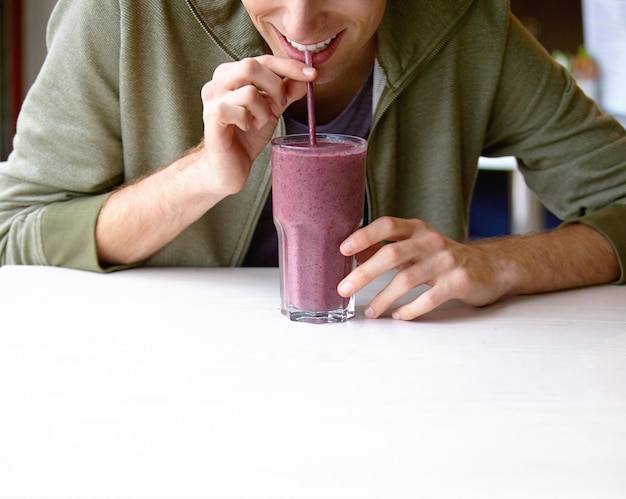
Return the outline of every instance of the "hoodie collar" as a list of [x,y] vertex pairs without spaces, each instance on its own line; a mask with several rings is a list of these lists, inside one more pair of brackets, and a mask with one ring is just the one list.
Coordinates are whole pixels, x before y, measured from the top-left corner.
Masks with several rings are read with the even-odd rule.
[[413,70],[443,46],[450,37],[471,7],[475,0],[388,0],[385,14],[378,31],[378,48],[377,59],[384,70],[390,85],[396,88],[402,85],[403,81],[412,74]]
[[186,0],[187,4],[198,21],[213,40],[234,60],[262,55],[270,52],[269,48],[253,24],[245,8],[240,0]]

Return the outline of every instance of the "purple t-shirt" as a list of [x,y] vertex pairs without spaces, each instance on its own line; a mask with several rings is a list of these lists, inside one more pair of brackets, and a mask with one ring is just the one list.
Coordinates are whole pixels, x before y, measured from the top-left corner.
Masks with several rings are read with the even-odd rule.
[[[367,138],[371,124],[372,116],[372,106],[373,70],[364,84],[348,106],[339,116],[327,124],[316,126],[316,132],[321,133],[339,133]],[[276,230],[273,220],[271,191],[260,217],[249,249],[243,263],[243,267],[278,267],[278,243]],[[308,133],[308,124],[297,121],[289,115],[289,108],[284,115],[287,134]]]

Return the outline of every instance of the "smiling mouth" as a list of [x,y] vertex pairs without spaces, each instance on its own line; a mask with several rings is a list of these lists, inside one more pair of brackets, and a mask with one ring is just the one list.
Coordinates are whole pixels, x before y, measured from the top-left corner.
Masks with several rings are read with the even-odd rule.
[[296,42],[286,37],[285,38],[291,46],[298,50],[302,52],[307,52],[317,53],[322,51],[330,45],[335,39],[338,36],[336,35],[328,39],[314,44],[307,45]]

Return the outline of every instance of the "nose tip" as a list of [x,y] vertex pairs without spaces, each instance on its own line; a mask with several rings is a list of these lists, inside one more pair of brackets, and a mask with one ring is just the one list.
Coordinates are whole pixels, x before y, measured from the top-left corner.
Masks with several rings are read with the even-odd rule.
[[326,24],[327,14],[317,6],[318,1],[295,1],[286,11],[283,19],[283,23],[285,30],[285,36],[298,43],[305,45],[316,43],[320,41],[319,35]]

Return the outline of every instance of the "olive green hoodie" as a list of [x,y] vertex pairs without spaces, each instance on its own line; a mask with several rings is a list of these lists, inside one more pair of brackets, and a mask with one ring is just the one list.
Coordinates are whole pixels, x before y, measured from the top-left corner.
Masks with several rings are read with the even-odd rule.
[[[374,90],[374,117],[369,141],[367,194],[371,216],[389,215],[421,219],[457,241],[466,238],[469,208],[479,156],[515,155],[528,184],[548,209],[569,222],[582,222],[594,227],[610,238],[620,258],[623,282],[626,257],[626,132],[611,116],[602,115],[575,85],[572,79],[521,27],[502,0],[390,0],[379,31]],[[11,157],[0,173],[0,255],[2,264],[46,264],[101,271],[96,254],[94,233],[99,210],[111,190],[173,161],[199,142],[202,135],[201,88],[219,64],[268,52],[239,0],[60,0],[51,19],[48,35],[49,55],[23,106]],[[225,199],[144,264],[159,266],[236,266],[242,263],[270,186],[271,170],[267,148],[256,161],[243,191]],[[282,120],[276,134],[284,130]]]

